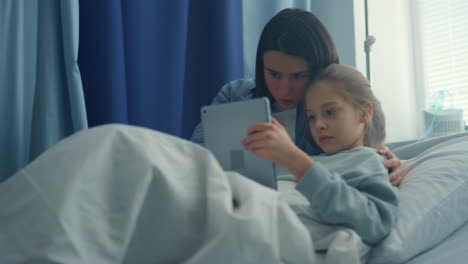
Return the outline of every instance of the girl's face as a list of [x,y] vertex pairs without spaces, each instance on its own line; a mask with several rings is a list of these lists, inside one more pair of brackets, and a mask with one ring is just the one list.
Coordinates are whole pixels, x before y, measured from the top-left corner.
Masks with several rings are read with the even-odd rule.
[[267,87],[274,98],[280,105],[284,109],[294,108],[303,97],[306,85],[309,80],[308,64],[306,60],[277,51],[267,51],[263,54],[264,72],[264,76]]
[[325,153],[330,154],[360,146],[363,146],[364,132],[364,126],[368,119],[368,116],[365,111],[357,108],[351,101],[352,99],[345,96],[339,92],[338,84],[324,81],[320,81],[312,86],[306,94],[306,112],[309,122],[309,126],[314,139]]

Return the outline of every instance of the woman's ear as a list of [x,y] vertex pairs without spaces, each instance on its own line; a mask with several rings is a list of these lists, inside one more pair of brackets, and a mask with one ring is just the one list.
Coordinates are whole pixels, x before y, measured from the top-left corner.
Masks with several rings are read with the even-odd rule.
[[373,105],[370,103],[367,102],[362,105],[362,109],[360,118],[360,122],[365,124],[371,120],[373,116]]

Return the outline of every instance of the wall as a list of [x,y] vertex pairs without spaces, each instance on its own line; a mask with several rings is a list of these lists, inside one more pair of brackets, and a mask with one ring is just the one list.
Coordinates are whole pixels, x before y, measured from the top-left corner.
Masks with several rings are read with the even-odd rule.
[[414,80],[412,44],[410,27],[409,4],[407,0],[369,0],[369,34],[375,36],[376,41],[372,48],[370,61],[371,69],[371,83],[377,96],[382,102],[383,109],[386,115],[387,125],[387,142],[409,140],[419,138],[419,130],[420,116],[417,110],[416,94]]
[[[406,0],[368,0],[369,24],[369,34],[376,36],[376,42],[373,46],[370,57],[371,73],[371,81],[375,94],[381,101],[386,115],[387,125],[387,142],[391,142],[416,139],[419,135],[419,115],[417,115],[413,73],[411,34],[409,24],[408,4]],[[336,43],[341,59],[341,63],[355,66],[364,74],[366,74],[366,61],[364,49],[365,29],[364,0],[315,0],[312,5],[312,10],[324,23],[331,33]]]
[[311,7],[311,12],[315,14],[320,19],[331,34],[336,44],[340,57],[340,63],[349,65],[356,66],[355,45],[354,13],[353,12],[354,1],[344,0],[314,0]]

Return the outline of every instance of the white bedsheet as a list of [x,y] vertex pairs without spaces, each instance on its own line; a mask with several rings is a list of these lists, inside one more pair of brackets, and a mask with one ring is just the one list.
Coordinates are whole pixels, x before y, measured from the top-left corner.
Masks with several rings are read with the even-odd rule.
[[[367,248],[361,246],[360,238],[351,231],[344,229],[334,229],[321,225],[307,228],[292,211],[284,197],[235,173],[223,172],[213,157],[201,147],[180,139],[146,129],[120,125],[109,125],[82,132],[61,142],[0,186],[0,263],[204,263],[346,263],[359,262]],[[328,250],[331,254],[315,254],[315,248]],[[323,234],[315,239],[315,247],[310,235]],[[351,240],[354,247],[347,246]]]

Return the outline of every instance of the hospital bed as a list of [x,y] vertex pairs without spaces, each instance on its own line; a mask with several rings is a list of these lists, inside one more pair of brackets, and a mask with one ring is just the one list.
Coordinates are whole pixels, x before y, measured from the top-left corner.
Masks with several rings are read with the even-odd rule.
[[[247,179],[223,171],[213,157],[204,149],[194,144],[160,133],[141,128],[111,125],[92,129],[66,139],[49,150],[16,175],[0,185],[0,226],[4,227],[0,232],[0,263],[39,263],[75,263],[233,263],[275,263],[266,260],[276,254],[294,259],[310,253],[304,233],[308,232],[286,205],[277,204],[276,193],[257,184],[249,184]],[[368,264],[383,264],[402,263],[411,264],[468,263],[468,233],[468,132],[413,143],[393,149],[394,153],[403,160],[406,176],[400,188],[400,215],[394,230],[370,251]],[[232,209],[233,196],[246,207]],[[299,261],[288,261],[288,263],[306,263]],[[274,222],[271,215],[278,215]],[[186,209],[172,210],[181,206]]]
[[465,223],[462,227],[458,229],[452,234],[447,238],[434,247],[416,256],[406,263],[408,264],[437,264],[441,263],[446,264],[461,264],[468,263],[468,223]]
[[[403,160],[403,166],[408,169],[412,160],[420,159],[420,163],[413,164],[413,176],[410,168],[408,177],[402,184],[400,188],[402,193],[401,215],[400,220],[407,224],[399,223],[390,236],[375,248],[374,254],[368,263],[441,264],[457,264],[468,263],[468,209],[468,183],[468,156],[466,148],[468,140],[468,132],[454,134],[419,141],[407,142],[403,144],[388,144],[389,148],[399,157]],[[422,199],[411,207],[404,204],[420,197],[430,200],[426,202]],[[417,219],[418,210],[417,206],[425,207],[425,215]],[[437,152],[441,148],[445,149],[438,154],[431,156],[429,153]],[[406,243],[397,240],[399,238],[411,241]],[[386,243],[393,243],[397,245],[382,245]],[[407,195],[406,191],[411,191],[412,195]],[[431,201],[431,195],[435,195],[436,197]],[[415,210],[413,216],[409,209]],[[445,194],[438,196],[437,195],[445,191]],[[439,163],[432,167],[431,163]],[[426,169],[421,169],[425,166],[430,166]],[[394,150],[391,146],[397,146]],[[413,227],[407,227],[412,223]]]

